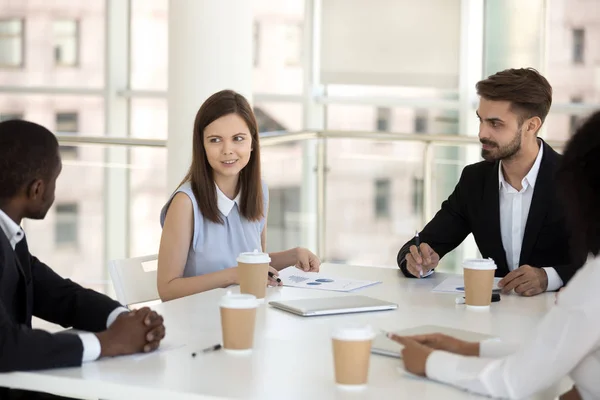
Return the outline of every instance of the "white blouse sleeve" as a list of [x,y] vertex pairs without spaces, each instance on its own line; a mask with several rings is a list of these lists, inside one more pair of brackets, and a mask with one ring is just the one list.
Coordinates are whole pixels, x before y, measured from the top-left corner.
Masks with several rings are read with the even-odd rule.
[[510,344],[497,339],[488,339],[480,342],[480,347],[479,351],[480,357],[485,358],[498,358],[507,356],[517,351],[519,347],[518,345]]
[[[597,288],[600,283],[600,263],[595,262],[581,270],[560,296],[558,304],[543,318],[536,332],[517,352],[500,359],[461,356],[441,351],[434,351],[428,358],[426,368],[427,376],[432,379],[460,387],[473,392],[490,396],[515,399],[527,397],[553,384],[573,370],[598,344],[600,340],[600,296]],[[492,357],[497,349],[486,348],[486,343],[483,356]]]

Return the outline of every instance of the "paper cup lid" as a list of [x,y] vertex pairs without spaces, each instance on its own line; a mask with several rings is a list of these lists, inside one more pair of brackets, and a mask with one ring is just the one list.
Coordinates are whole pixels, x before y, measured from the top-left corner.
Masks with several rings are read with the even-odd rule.
[[495,262],[490,258],[485,259],[467,259],[463,261],[463,268],[467,269],[482,270],[493,270],[497,269]]
[[334,331],[332,335],[332,339],[347,341],[354,341],[371,340],[375,337],[375,333],[370,326],[365,326],[361,327],[353,327],[339,328]]
[[236,261],[249,264],[257,264],[270,263],[271,259],[267,253],[262,253],[256,249],[252,252],[248,252],[240,253]]
[[227,294],[221,298],[219,303],[220,307],[227,308],[241,309],[258,308],[258,302],[257,298],[253,295],[247,294]]

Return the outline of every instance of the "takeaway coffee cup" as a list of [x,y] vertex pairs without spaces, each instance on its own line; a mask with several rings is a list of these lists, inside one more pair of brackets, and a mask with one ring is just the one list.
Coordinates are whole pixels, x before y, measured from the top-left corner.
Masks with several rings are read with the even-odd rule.
[[266,288],[268,281],[269,264],[271,260],[268,254],[254,250],[254,252],[241,253],[237,258],[238,266],[238,273],[240,285],[240,293],[253,295],[258,299],[264,299],[266,294]]
[[486,259],[467,259],[463,261],[465,297],[465,303],[468,309],[484,309],[489,308],[491,301],[495,270],[497,269],[495,262],[490,258]]
[[229,294],[222,297],[220,301],[220,309],[222,332],[223,347],[226,352],[241,354],[251,353],[254,340],[255,322],[258,302],[255,296],[247,294]]
[[350,328],[340,328],[333,332],[332,337],[333,350],[335,374],[335,381],[338,387],[345,389],[362,389],[366,387],[368,376],[371,346],[375,334],[371,328],[367,326],[366,327]]

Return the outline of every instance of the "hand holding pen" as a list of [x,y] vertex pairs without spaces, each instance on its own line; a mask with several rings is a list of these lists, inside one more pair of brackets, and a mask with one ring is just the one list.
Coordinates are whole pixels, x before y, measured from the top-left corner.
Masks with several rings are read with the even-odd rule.
[[421,243],[420,240],[419,233],[416,231],[415,238],[415,245],[410,246],[410,251],[405,257],[407,269],[413,276],[420,278],[428,275],[432,269],[436,268],[439,263],[440,257],[427,243]]
[[278,272],[273,267],[269,267],[268,278],[268,285],[271,286],[282,286],[283,284],[281,280],[278,276]]

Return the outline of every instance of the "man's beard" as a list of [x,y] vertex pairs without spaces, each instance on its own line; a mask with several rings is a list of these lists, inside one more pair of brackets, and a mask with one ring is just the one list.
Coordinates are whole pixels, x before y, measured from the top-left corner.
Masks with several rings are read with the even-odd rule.
[[[512,141],[503,147],[499,147],[497,143],[486,139],[480,139],[481,143],[496,148],[490,150],[482,149],[481,154],[482,158],[487,161],[508,160],[517,154],[521,148],[521,137],[522,135],[520,127]],[[494,154],[493,150],[497,150]]]

